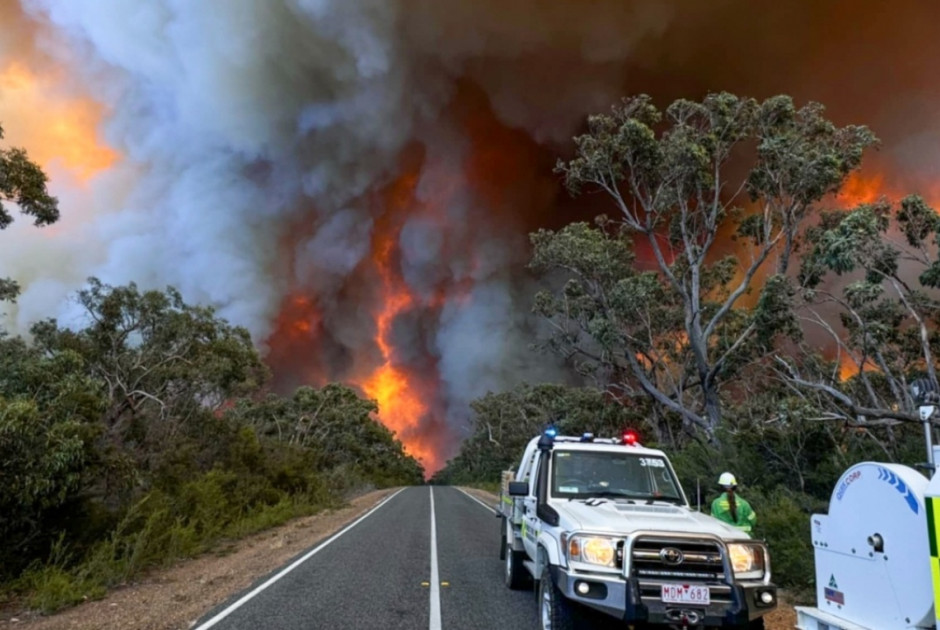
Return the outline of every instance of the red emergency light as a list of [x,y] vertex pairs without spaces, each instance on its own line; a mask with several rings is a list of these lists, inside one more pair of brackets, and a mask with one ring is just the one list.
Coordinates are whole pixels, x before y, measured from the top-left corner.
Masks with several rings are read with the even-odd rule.
[[622,433],[621,441],[623,445],[634,446],[638,444],[639,440],[639,436],[637,431],[633,429],[627,429]]

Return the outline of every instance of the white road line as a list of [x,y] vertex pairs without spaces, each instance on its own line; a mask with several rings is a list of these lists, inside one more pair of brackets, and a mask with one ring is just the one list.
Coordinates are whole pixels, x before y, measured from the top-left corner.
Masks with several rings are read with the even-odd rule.
[[486,504],[476,497],[468,492],[458,487],[454,487],[459,491],[479,504],[485,508],[493,512],[494,514],[498,513],[497,509],[493,508],[493,507]]
[[435,511],[433,487],[429,488],[430,493],[431,517],[431,533],[430,548],[431,562],[430,591],[430,617],[429,630],[441,630],[442,626],[441,618],[440,597],[440,587],[438,566]]
[[404,487],[383,500],[359,518],[275,575],[198,627],[193,630],[206,630],[214,626],[250,600],[327,546],[368,517],[400,493]]

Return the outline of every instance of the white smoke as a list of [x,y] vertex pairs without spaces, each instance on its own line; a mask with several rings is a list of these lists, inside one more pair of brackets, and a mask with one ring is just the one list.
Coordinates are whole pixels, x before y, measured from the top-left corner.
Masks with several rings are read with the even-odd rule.
[[[288,219],[308,197],[323,208],[325,225],[338,225],[329,215],[362,193],[389,164],[409,133],[410,110],[402,102],[404,68],[397,67],[384,3],[353,9],[345,2],[327,11],[322,3],[230,1],[214,3],[168,2],[143,4],[98,0],[73,2],[40,1],[27,3],[35,16],[51,21],[69,41],[56,47],[73,70],[80,73],[111,114],[106,123],[107,140],[140,175],[127,199],[101,199],[96,228],[81,236],[84,247],[98,252],[100,260],[62,265],[72,271],[117,283],[135,280],[145,286],[176,285],[190,301],[215,303],[224,317],[249,328],[257,340],[263,339],[292,279],[278,272],[278,241]],[[19,323],[48,314],[51,304],[36,303],[27,284],[17,315]],[[349,257],[363,254],[354,245],[344,249],[330,270],[349,268]],[[17,271],[16,261],[3,261],[5,267]]]

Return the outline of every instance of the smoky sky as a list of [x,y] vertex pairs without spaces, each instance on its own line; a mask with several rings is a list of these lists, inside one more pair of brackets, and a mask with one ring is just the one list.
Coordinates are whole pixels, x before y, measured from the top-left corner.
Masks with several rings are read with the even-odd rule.
[[[869,124],[884,142],[868,162],[895,185],[915,193],[940,181],[939,41],[935,34],[940,5],[922,2],[721,0],[709,2],[418,0],[162,0],[144,3],[105,0],[4,0],[0,30],[0,68],[16,60],[41,74],[57,69],[57,86],[47,98],[82,98],[102,105],[99,135],[121,158],[81,186],[53,168],[53,190],[62,200],[63,223],[53,232],[35,230],[22,220],[0,237],[0,273],[18,278],[25,290],[18,304],[5,309],[5,327],[22,333],[32,321],[52,315],[67,323],[77,315],[69,295],[91,274],[113,284],[135,281],[145,288],[175,285],[190,302],[212,304],[228,320],[247,327],[285,387],[312,380],[360,378],[381,360],[375,344],[376,313],[389,287],[374,257],[383,234],[394,242],[388,268],[415,299],[393,325],[394,361],[421,375],[438,426],[442,414],[458,436],[466,430],[469,400],[520,381],[561,378],[556,366],[530,349],[539,325],[529,316],[534,283],[526,271],[528,231],[592,213],[598,201],[568,199],[551,168],[591,113],[605,110],[621,97],[645,91],[664,106],[672,99],[725,90],[761,98],[781,93],[824,103],[837,124]],[[289,339],[284,331],[290,317],[306,321]]]

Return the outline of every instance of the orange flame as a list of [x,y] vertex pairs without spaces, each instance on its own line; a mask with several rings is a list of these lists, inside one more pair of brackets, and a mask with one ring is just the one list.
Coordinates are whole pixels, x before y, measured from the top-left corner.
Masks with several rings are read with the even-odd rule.
[[908,194],[919,194],[931,205],[936,208],[940,205],[940,182],[931,181],[915,178],[906,178],[891,172],[889,167],[883,166],[876,171],[868,169],[851,173],[836,196],[836,200],[841,206],[849,208],[862,204],[870,204],[885,198],[891,201],[896,201]]
[[875,202],[886,193],[884,177],[880,172],[870,175],[863,175],[859,170],[851,173],[838,193],[837,197],[839,201],[849,207]]
[[880,372],[880,368],[876,365],[867,360],[860,366],[855,357],[847,354],[841,354],[839,358],[839,364],[838,377],[841,382],[844,382],[859,375],[862,371],[869,372]]
[[12,61],[0,70],[0,114],[7,140],[12,144],[25,146],[31,157],[47,169],[58,161],[75,174],[79,181],[86,182],[97,173],[111,166],[119,158],[117,153],[99,141],[96,130],[103,113],[101,106],[90,100],[60,97],[54,94],[54,77],[40,76],[21,63]]
[[325,384],[324,368],[317,360],[321,353],[318,346],[321,318],[315,302],[307,296],[295,293],[287,296],[282,304],[274,324],[273,332],[267,340],[267,362],[273,365],[288,366],[292,369],[275,374],[275,382],[277,389],[289,389],[302,384],[311,384],[319,386]]
[[[373,241],[373,261],[381,278],[382,293],[380,310],[376,316],[376,328],[375,343],[381,355],[381,365],[361,383],[362,390],[378,403],[380,421],[395,433],[403,443],[406,451],[418,459],[429,473],[436,471],[442,465],[433,444],[423,438],[420,431],[422,418],[429,412],[429,407],[420,396],[421,387],[405,369],[395,363],[392,336],[392,326],[396,317],[415,305],[416,298],[396,272],[396,242],[401,228],[390,224],[395,218],[386,213],[378,222]],[[400,209],[412,203],[418,175],[409,172],[397,180],[388,190],[388,204],[391,209]]]

